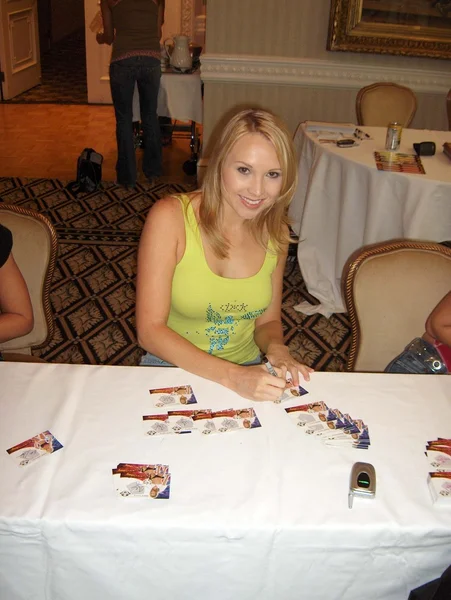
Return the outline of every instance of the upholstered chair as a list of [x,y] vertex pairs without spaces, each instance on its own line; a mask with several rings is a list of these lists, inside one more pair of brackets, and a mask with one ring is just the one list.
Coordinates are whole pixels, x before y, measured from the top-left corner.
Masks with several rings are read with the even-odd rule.
[[430,312],[451,289],[451,248],[432,242],[413,241],[404,239],[385,242],[363,247],[351,255],[344,268],[342,281],[345,300],[351,324],[351,345],[347,365],[348,371],[382,372],[391,360],[399,354],[410,341],[416,337],[421,337],[425,330],[425,323]]
[[356,107],[357,121],[359,125],[378,126],[387,126],[389,122],[397,122],[404,127],[408,127],[412,121],[417,109],[417,102],[415,94],[410,88],[393,83],[387,83],[381,82],[367,86],[359,90],[356,99]]
[[26,335],[0,344],[0,349],[5,360],[14,360],[30,362],[45,362],[31,354],[32,349],[41,347],[46,345],[53,335],[54,327],[53,316],[50,301],[50,287],[55,265],[57,250],[57,237],[54,227],[46,217],[33,210],[12,205],[0,203],[0,223],[9,229],[13,236],[13,256],[24,278],[28,288],[32,303],[34,315],[34,326],[31,332]]

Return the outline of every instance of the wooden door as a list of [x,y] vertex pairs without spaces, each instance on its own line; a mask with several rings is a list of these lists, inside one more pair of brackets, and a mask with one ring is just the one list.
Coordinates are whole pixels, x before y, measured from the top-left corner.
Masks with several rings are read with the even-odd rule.
[[23,92],[39,84],[41,80],[37,0],[0,0],[0,69],[2,73],[2,93],[5,100],[10,99]]

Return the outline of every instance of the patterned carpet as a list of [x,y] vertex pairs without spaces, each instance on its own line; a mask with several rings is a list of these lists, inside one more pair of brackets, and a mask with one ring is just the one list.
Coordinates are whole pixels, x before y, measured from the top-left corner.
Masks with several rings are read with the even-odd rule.
[[[66,181],[45,179],[0,178],[0,201],[28,207],[45,214],[55,225],[59,241],[59,254],[51,291],[51,300],[55,316],[55,334],[50,344],[34,353],[51,362],[127,365],[137,365],[142,352],[136,342],[134,314],[136,261],[136,252],[142,226],[149,207],[159,198],[189,189],[185,185],[163,183],[152,187],[143,183],[132,191],[127,191],[112,183],[103,183],[103,190],[74,197],[65,189]],[[343,369],[350,341],[349,323],[346,315],[337,314],[326,320],[322,315],[306,316],[295,311],[293,306],[303,300],[314,301],[305,288],[296,259],[296,247],[292,246],[284,278],[283,309],[283,320],[285,339],[294,355],[307,364],[319,370],[335,371]]]
[[41,84],[15,97],[7,102],[12,103],[42,103],[65,104],[87,104],[87,83],[85,37],[85,30],[81,29],[63,39],[54,45],[49,52],[42,55],[41,60]]

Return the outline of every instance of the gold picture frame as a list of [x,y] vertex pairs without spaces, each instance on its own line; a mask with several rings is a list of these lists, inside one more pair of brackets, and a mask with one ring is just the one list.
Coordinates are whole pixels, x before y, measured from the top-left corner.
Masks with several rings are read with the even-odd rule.
[[331,4],[327,50],[417,56],[445,59],[451,58],[451,0],[383,0],[331,0]]

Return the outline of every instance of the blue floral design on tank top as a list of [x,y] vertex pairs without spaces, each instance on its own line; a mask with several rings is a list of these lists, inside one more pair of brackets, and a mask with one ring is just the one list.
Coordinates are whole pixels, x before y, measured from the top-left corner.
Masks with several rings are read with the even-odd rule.
[[209,354],[224,350],[230,340],[230,336],[235,334],[239,322],[243,320],[255,320],[264,313],[266,309],[260,309],[253,311],[246,311],[247,304],[228,304],[221,306],[221,309],[236,310],[244,310],[243,314],[236,316],[229,314],[222,314],[212,308],[211,304],[209,304],[206,313],[206,322],[214,324],[206,328],[205,331],[210,341],[209,350]]

